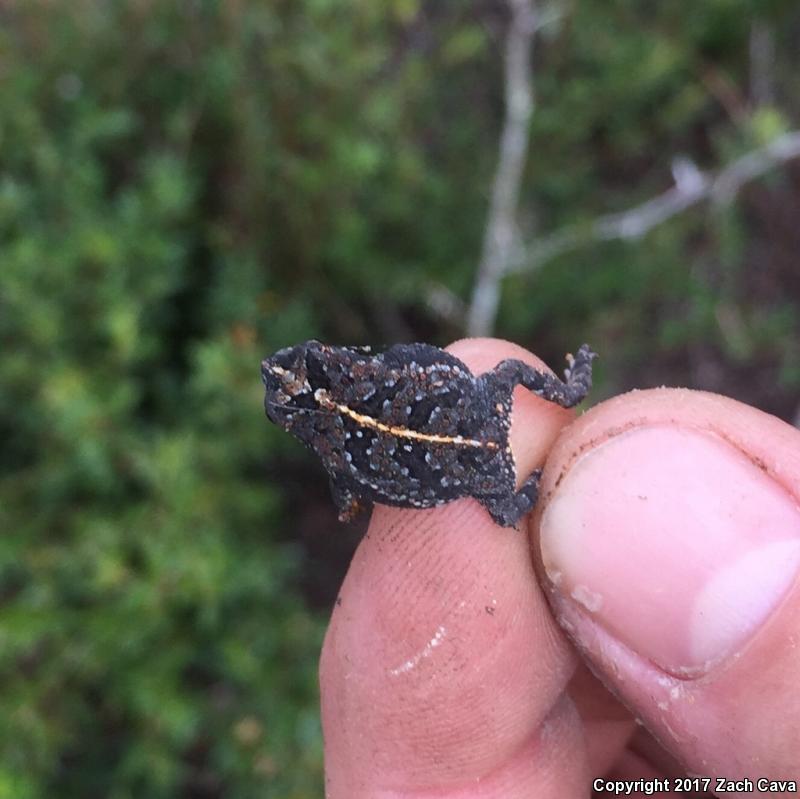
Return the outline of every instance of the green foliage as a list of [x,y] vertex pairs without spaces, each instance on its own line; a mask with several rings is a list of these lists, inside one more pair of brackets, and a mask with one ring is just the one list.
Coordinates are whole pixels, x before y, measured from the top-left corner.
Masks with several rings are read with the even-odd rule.
[[[414,338],[443,343],[461,332],[432,315],[425,301],[431,280],[468,299],[480,248],[502,114],[502,40],[508,12],[502,3],[341,0],[158,3],[150,0],[9,3],[0,13],[0,435],[0,674],[0,797],[304,797],[322,793],[316,665],[324,620],[298,593],[304,562],[276,475],[305,463],[293,442],[264,423],[257,363],[271,349],[310,337],[377,343]],[[800,93],[791,47],[798,20],[795,3],[716,0],[683,7],[626,0],[587,0],[545,10],[564,13],[536,38],[536,108],[520,223],[526,238],[630,207],[670,186],[669,161],[677,153],[688,153],[705,169],[736,157],[793,126],[789,109]],[[784,411],[800,381],[794,217],[776,228],[792,194],[787,180],[773,175],[748,203],[678,218],[636,243],[593,245],[505,283],[499,332],[560,361],[563,352],[586,338],[602,353],[603,390],[675,381],[726,391],[765,385]],[[748,38],[755,15],[775,34],[775,102],[755,107],[748,97]],[[715,359],[732,370],[731,384],[702,384],[703,365]]]
[[[0,658],[4,687],[0,701],[0,796],[172,796],[176,795],[307,796],[317,793],[320,777],[320,743],[316,706],[316,660],[322,627],[292,592],[298,553],[279,536],[277,496],[260,469],[272,435],[263,421],[257,366],[263,350],[308,331],[310,313],[298,302],[266,315],[262,310],[279,281],[229,244],[230,220],[214,192],[237,145],[228,101],[234,43],[206,36],[195,47],[212,44],[197,75],[189,43],[179,36],[183,16],[156,6],[146,18],[134,4],[119,4],[76,17],[65,4],[39,19],[33,8],[18,12],[0,45],[16,74],[1,89],[0,224],[2,276],[0,424],[3,434],[0,566],[3,605]],[[198,37],[217,14],[201,11],[183,33]],[[228,154],[211,152],[216,139],[227,141]]]

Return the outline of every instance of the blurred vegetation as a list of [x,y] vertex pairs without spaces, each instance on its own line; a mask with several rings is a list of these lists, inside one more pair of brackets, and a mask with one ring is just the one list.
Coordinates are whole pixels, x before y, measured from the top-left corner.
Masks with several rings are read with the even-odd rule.
[[[261,357],[280,346],[314,337],[348,344],[420,339],[442,344],[462,333],[457,323],[439,318],[426,301],[433,283],[468,301],[478,259],[503,110],[502,52],[507,10],[501,0],[236,2],[128,0],[4,3],[0,9],[0,587],[0,797],[309,797],[322,794],[316,665],[325,617],[355,537],[336,526],[323,475],[291,439],[263,422],[258,368]],[[526,238],[637,203],[671,186],[670,160],[678,153],[712,169],[796,124],[800,87],[795,62],[800,12],[789,0],[706,0],[692,5],[627,0],[552,0],[534,52],[537,100],[521,222]],[[750,186],[726,209],[697,208],[632,244],[594,245],[505,282],[499,332],[559,364],[565,351],[587,339],[602,353],[598,397],[631,387],[671,383],[722,391],[791,419],[796,414],[800,372],[798,337],[800,168],[793,164]],[[767,59],[754,57],[755,29],[767,36]]]

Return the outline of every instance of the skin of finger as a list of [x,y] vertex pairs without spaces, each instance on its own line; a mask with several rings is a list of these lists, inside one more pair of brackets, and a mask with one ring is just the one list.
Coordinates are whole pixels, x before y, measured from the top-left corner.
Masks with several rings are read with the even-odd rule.
[[[657,785],[656,780],[665,780],[665,776],[660,770],[656,769],[634,752],[626,751],[621,756],[613,769],[605,775],[604,779],[610,782],[621,781],[632,784],[644,784]],[[673,791],[660,790],[656,795],[661,796],[698,796],[703,794],[688,793],[684,794]],[[641,791],[633,791],[628,795],[634,799],[643,799],[654,794]],[[610,795],[608,791],[601,791],[595,790],[592,795],[599,798]]]
[[580,716],[587,748],[588,771],[593,775],[604,775],[615,765],[628,744],[637,727],[635,720],[628,709],[624,707],[590,671],[582,662],[574,673],[569,686],[568,692]]
[[[800,778],[800,695],[795,688],[800,665],[800,585],[796,582],[783,602],[739,652],[697,679],[682,679],[669,675],[628,649],[595,624],[588,613],[558,591],[544,578],[556,616],[608,687],[647,725],[654,737],[692,773],[736,779],[766,776],[773,780]],[[535,513],[539,519],[559,480],[585,452],[619,434],[643,425],[675,425],[708,431],[728,442],[800,503],[800,432],[780,420],[733,400],[716,395],[679,389],[659,389],[629,393],[595,407],[573,424],[554,445],[542,482],[542,497]],[[540,560],[537,567],[545,574]]]
[[[431,510],[417,511],[376,506],[367,535],[358,548],[344,582],[325,638],[320,669],[327,795],[333,798],[435,796],[441,798],[474,796],[578,796],[586,792],[585,753],[579,715],[564,692],[577,661],[554,622],[533,573],[528,539],[522,530],[499,528],[476,501],[466,498]],[[520,389],[515,392],[511,440],[521,478],[542,462],[546,450],[573,415]],[[477,375],[507,357],[518,357],[541,368],[541,362],[514,345],[494,340],[468,340],[450,347]]]

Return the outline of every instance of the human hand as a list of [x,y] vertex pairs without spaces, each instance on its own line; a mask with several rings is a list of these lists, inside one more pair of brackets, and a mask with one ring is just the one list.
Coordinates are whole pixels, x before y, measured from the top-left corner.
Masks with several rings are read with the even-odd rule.
[[[517,388],[511,437],[520,479],[547,458],[540,502],[528,523],[534,545],[519,531],[499,529],[476,501],[464,500],[425,512],[377,507],[342,588],[322,653],[321,682],[328,796],[449,799],[587,796],[596,778],[636,779],[675,776],[674,765],[712,780],[697,787],[713,791],[718,779],[800,780],[800,591],[796,585],[800,559],[800,432],[778,420],[724,397],[672,389],[630,393],[601,404],[580,418],[553,443],[573,414]],[[542,366],[540,361],[516,346],[495,340],[468,340],[449,348],[479,374],[508,356]],[[674,757],[673,764],[632,751],[636,715]],[[579,664],[575,648],[631,711],[627,710]]]

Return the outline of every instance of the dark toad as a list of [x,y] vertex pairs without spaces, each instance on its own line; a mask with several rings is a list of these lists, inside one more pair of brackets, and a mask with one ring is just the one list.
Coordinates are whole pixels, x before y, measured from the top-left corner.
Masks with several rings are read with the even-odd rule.
[[584,344],[568,362],[564,382],[519,360],[504,360],[489,372],[476,377],[457,357],[426,343],[396,345],[377,355],[366,349],[333,346],[311,341],[281,350],[262,362],[262,377],[266,388],[265,407],[268,418],[294,435],[320,457],[330,477],[333,496],[343,521],[374,502],[401,507],[427,508],[468,496],[476,498],[499,525],[514,526],[536,503],[541,469],[535,471],[516,491],[516,471],[509,440],[513,388],[519,384],[547,400],[569,409],[584,399],[591,386],[593,352]]

